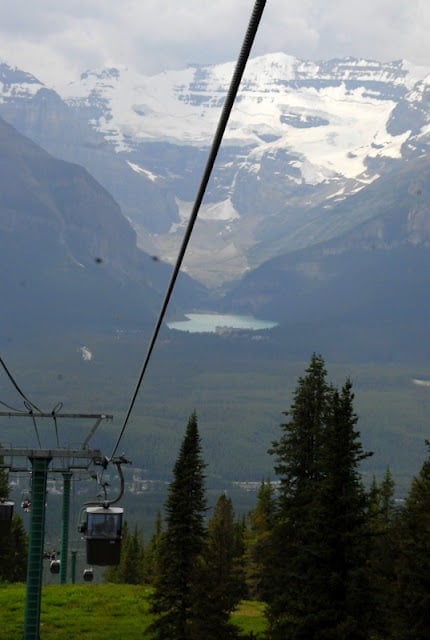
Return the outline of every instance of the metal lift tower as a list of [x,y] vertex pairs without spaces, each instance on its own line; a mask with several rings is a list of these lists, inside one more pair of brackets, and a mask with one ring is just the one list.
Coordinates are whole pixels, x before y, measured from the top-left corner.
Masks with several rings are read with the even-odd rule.
[[[32,472],[31,493],[31,512],[29,538],[24,629],[23,640],[40,640],[40,619],[44,542],[46,492],[48,472],[62,473],[64,480],[62,529],[61,536],[61,546],[60,583],[66,583],[70,492],[70,479],[74,470],[86,470],[91,464],[104,465],[106,460],[99,450],[88,449],[88,443],[101,421],[113,417],[105,414],[77,414],[55,413],[56,418],[92,419],[96,421],[80,449],[41,449],[11,448],[0,446],[0,454],[1,466],[12,472]],[[16,417],[53,418],[52,413],[32,412],[28,414],[21,412],[0,412],[0,416]]]

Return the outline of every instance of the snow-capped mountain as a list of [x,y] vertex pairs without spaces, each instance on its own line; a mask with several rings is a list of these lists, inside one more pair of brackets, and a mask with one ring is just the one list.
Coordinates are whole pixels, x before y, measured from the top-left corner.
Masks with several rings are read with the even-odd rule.
[[[388,175],[402,164],[425,154],[430,140],[430,68],[416,67],[404,61],[384,63],[350,58],[312,64],[281,53],[250,59],[184,265],[191,275],[213,286],[235,280],[267,259],[337,237],[380,212],[372,208],[342,212],[338,205]],[[114,196],[137,231],[141,247],[169,262],[174,260],[193,201],[234,68],[234,63],[212,66],[196,66],[146,77],[124,68],[85,72],[77,82],[46,89],[34,78],[4,64],[0,68],[0,115],[57,156],[83,164]]]
[[[415,68],[405,62],[381,63],[350,59],[318,64],[300,61],[284,54],[272,54],[253,59],[249,62],[224,140],[224,145],[258,148],[251,156],[251,164],[255,172],[263,155],[285,149],[299,158],[293,166],[299,171],[297,179],[307,184],[315,184],[336,175],[367,180],[366,157],[399,157],[400,149],[410,132],[389,133],[386,126],[397,103],[402,100],[409,102],[418,100],[419,83],[430,74],[430,68]],[[129,71],[115,69],[83,74],[80,81],[56,89],[69,105],[82,111],[95,128],[114,144],[117,151],[133,152],[140,143],[154,141],[193,146],[210,145],[233,71],[233,63],[218,66],[190,68],[145,78]]]

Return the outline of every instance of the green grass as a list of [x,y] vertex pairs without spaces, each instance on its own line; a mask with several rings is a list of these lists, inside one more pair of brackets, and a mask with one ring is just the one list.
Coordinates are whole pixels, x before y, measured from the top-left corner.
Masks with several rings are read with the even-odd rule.
[[[117,640],[121,638],[128,640],[142,640],[151,621],[148,600],[150,589],[140,586],[104,584],[93,584],[89,585],[59,585],[43,587],[40,626],[40,640],[76,640],[76,638],[87,640]],[[0,640],[22,640],[24,625],[25,597],[25,584],[0,585],[0,609],[1,613]],[[239,627],[242,633],[253,631],[258,639],[265,628],[263,607],[261,603],[247,601],[242,603],[232,617],[232,621]]]
[[248,634],[252,632],[258,638],[263,637],[266,629],[266,620],[264,616],[264,610],[265,606],[263,603],[254,601],[243,601],[232,615],[232,622],[240,628],[242,632]]

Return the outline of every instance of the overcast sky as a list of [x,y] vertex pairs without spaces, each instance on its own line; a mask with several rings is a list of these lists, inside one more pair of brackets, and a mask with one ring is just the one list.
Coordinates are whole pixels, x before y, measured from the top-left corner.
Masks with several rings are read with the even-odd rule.
[[[123,65],[146,74],[153,74],[166,69],[182,68],[190,63],[208,64],[236,60],[255,0],[72,0],[1,0],[0,57],[13,65],[35,74],[45,83],[59,75],[69,79],[77,78],[82,71],[109,65]],[[393,60],[402,58],[419,65],[430,66],[430,0],[267,0],[252,55],[281,51],[303,59],[317,60],[350,55],[380,60]]]

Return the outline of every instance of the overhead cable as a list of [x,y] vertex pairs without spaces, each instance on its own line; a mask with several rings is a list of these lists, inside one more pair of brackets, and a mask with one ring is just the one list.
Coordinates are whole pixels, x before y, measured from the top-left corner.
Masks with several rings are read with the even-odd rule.
[[3,368],[9,379],[17,391],[25,402],[23,404],[28,403],[24,406],[28,407],[26,408],[31,407],[40,413],[43,412],[32,402],[31,402],[18,385],[13,376],[6,365],[4,361],[0,355],[0,364]]
[[172,294],[183,260],[214,165],[228,121],[252,47],[265,6],[267,0],[256,0],[239,55],[212,144],[210,152],[184,236],[160,312],[150,341],[145,359],[125,418],[111,456],[113,458],[118,448],[132,412],[150,359]]
[[18,385],[3,359],[0,356],[0,363],[8,377],[11,382],[17,391],[24,401],[24,405],[31,416],[39,448],[41,448],[41,442],[36,421],[35,419],[33,410],[35,409],[37,412],[42,413],[40,409],[33,403],[31,402]]
[[0,405],[1,405],[10,410],[16,413],[21,413],[25,415],[28,413],[28,412],[21,409],[18,409],[14,407],[3,401],[0,401]]

